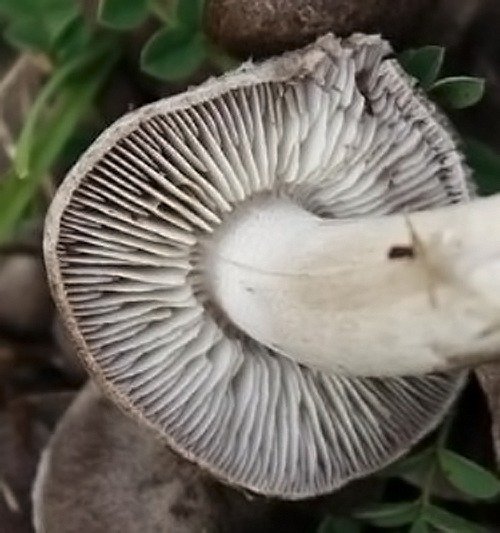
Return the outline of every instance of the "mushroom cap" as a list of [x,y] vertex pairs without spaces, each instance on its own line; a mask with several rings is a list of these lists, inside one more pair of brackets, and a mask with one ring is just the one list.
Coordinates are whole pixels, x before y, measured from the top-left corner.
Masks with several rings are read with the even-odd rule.
[[90,372],[114,401],[158,432],[175,450],[224,480],[256,492],[296,499],[332,491],[349,481],[376,471],[401,455],[439,422],[464,383],[465,373],[389,378],[360,378],[334,375],[301,365],[257,343],[228,324],[207,293],[203,257],[220,225],[229,223],[234,211],[258,195],[286,196],[320,217],[333,218],[379,215],[467,201],[473,193],[468,172],[442,117],[422,96],[391,55],[391,47],[377,36],[355,35],[342,41],[329,34],[303,49],[258,64],[246,63],[238,70],[184,93],[149,105],[122,118],[102,134],[75,165],[59,189],[47,216],[44,248],[50,284],[62,318]]
[[255,0],[249,3],[242,0],[208,0],[205,9],[205,27],[211,38],[224,49],[242,57],[274,54],[304,45],[320,35],[330,31],[339,36],[347,36],[355,31],[367,33],[380,33],[390,40],[411,42],[415,35],[422,31],[422,20],[428,21],[430,8],[441,8],[441,1],[431,0]]
[[33,522],[38,533],[57,531],[61,533],[101,532],[117,533],[145,531],[185,533],[214,532],[222,533],[233,531],[242,523],[246,524],[240,531],[261,531],[264,524],[271,523],[273,510],[265,501],[248,501],[243,494],[220,485],[198,468],[176,455],[150,431],[146,431],[128,417],[124,416],[113,404],[103,397],[92,383],[87,383],[62,418],[41,458],[32,492],[33,504]]

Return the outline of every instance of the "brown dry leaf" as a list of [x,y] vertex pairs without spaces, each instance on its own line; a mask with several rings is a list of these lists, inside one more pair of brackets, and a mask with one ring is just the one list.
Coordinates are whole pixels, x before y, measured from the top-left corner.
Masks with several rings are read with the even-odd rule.
[[11,65],[4,71],[0,73],[0,175],[4,173],[13,157],[15,144],[25,118],[43,78],[46,69],[42,60],[26,53],[17,57]]
[[500,467],[500,363],[484,365],[475,370],[482,389],[487,399],[492,421],[492,435],[494,451],[498,469]]

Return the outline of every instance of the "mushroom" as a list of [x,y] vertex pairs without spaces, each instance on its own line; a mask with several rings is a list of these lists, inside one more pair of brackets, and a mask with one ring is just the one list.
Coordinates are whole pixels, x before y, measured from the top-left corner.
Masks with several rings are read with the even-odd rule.
[[[392,41],[415,42],[415,35],[420,36],[424,19],[429,26],[429,19],[435,23],[435,13],[442,10],[443,0],[254,0],[250,2],[242,0],[207,0],[205,11],[205,26],[208,33],[215,42],[226,50],[243,57],[276,53],[303,45],[329,30],[340,36],[348,36],[354,31],[381,33]],[[440,13],[441,23],[444,17],[449,27],[451,15],[448,9],[445,17]]]
[[149,431],[145,431],[100,394],[92,383],[88,383],[78,395],[59,423],[40,461],[32,492],[34,525],[37,532],[79,533],[84,532],[135,533],[139,531],[172,533],[229,532],[249,533],[256,531],[260,533],[295,531],[310,531],[311,523],[316,517],[312,509],[307,512],[286,502],[276,502],[261,498],[248,498],[240,492],[222,485],[194,465],[176,455]]
[[205,5],[204,27],[211,39],[225,50],[240,57],[260,57],[301,46],[330,30],[339,36],[348,36],[353,32],[380,33],[398,47],[412,45],[418,42],[428,42],[454,47],[461,43],[474,20],[487,5],[493,3],[486,0],[467,0],[459,2],[454,0],[227,0],[206,0]]
[[42,456],[33,488],[33,523],[37,533],[60,531],[66,533],[88,531],[128,532],[137,531],[171,531],[186,533],[202,531],[221,531],[217,526],[217,498],[212,496],[214,489],[192,465],[178,458],[147,432],[138,427],[101,396],[93,384],[89,383],[81,392],[63,417]]
[[305,48],[258,64],[247,63],[235,72],[128,114],[103,133],[79,160],[60,187],[47,216],[44,249],[50,283],[60,314],[89,371],[114,402],[161,435],[172,448],[228,483],[260,493],[294,499],[325,493],[377,470],[403,454],[438,423],[459,392],[467,374],[460,367],[491,357],[498,348],[498,283],[494,277],[500,234],[484,228],[496,223],[497,198],[472,201],[473,186],[447,122],[391,57],[390,45],[377,36],[356,35],[342,40],[328,34]]

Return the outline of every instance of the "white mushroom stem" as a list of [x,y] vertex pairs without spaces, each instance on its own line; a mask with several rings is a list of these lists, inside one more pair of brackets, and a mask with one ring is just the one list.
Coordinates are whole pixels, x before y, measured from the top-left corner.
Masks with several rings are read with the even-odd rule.
[[222,228],[208,258],[208,277],[213,298],[231,321],[248,335],[271,348],[302,363],[332,372],[365,376],[409,375],[479,364],[500,356],[500,195],[468,203],[409,214],[342,220],[320,219],[288,201],[279,199],[255,201]]

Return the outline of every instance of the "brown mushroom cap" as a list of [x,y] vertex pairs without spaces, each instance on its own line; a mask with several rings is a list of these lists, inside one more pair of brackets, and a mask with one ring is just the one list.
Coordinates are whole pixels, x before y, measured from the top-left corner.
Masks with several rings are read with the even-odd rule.
[[384,37],[391,39],[407,38],[408,34],[418,28],[435,3],[430,0],[250,0],[208,0],[206,7],[206,30],[214,41],[228,51],[242,57],[275,54],[294,47],[302,46],[313,39],[329,31],[341,36],[347,36],[354,32],[382,33]]
[[[282,532],[291,530],[306,531],[316,516],[311,509],[306,513],[298,507],[282,502],[272,502],[263,498],[248,498],[245,494],[220,484],[196,466],[175,454],[150,431],[144,429],[101,395],[90,381],[78,395],[59,423],[41,459],[33,492],[34,523],[37,532],[78,533],[88,532],[125,533],[147,532],[186,533],[215,532],[219,533]],[[340,501],[349,502],[348,493]]]
[[62,184],[47,217],[44,251],[52,289],[61,314],[83,360],[112,399],[161,434],[173,448],[226,481],[263,493],[296,499],[326,492],[378,469],[407,451],[409,447],[436,425],[461,388],[465,374],[436,374],[422,377],[366,378],[339,376],[302,365],[262,345],[226,324],[207,293],[203,256],[221,222],[230,223],[232,212],[258,195],[288,197],[316,215],[328,218],[380,215],[465,201],[472,195],[466,168],[438,112],[415,91],[412,81],[389,56],[390,46],[378,37],[357,35],[341,41],[328,34],[309,47],[257,65],[245,64],[241,69],[190,91],[137,110],[114,124],[89,148]]
[[126,417],[100,395],[93,384],[88,384],[83,390],[64,416],[43,455],[39,467],[33,494],[34,522],[37,533],[57,531],[63,533],[99,532],[168,531],[183,533],[221,531],[217,497],[212,496],[214,489],[200,471],[171,452],[149,432],[142,429]]

